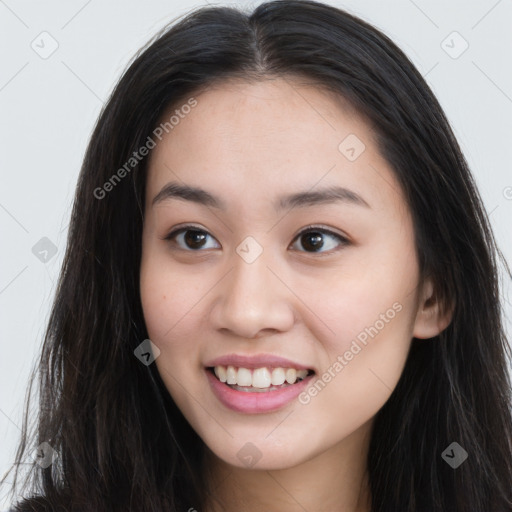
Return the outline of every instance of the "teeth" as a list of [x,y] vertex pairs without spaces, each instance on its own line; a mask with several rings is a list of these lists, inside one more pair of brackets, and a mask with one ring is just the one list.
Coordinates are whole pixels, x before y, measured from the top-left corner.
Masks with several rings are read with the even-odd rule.
[[245,368],[240,368],[238,369],[237,378],[237,385],[242,386],[250,386],[255,385],[254,382],[254,378],[252,374],[251,375],[251,371]]
[[286,370],[286,381],[291,384],[292,384],[296,381],[297,377],[297,372],[295,369],[291,368],[290,368]]
[[224,383],[227,381],[227,375],[226,368],[223,366],[216,366],[214,369],[215,374],[220,381]]
[[236,385],[245,387],[264,388],[268,388],[271,386],[279,386],[285,383],[289,384],[293,384],[298,380],[305,379],[309,371],[305,370],[297,370],[293,368],[284,368],[280,367],[271,369],[265,367],[259,368],[253,370],[241,367],[239,368],[230,365],[228,366],[218,366],[214,367],[214,373],[220,381],[232,385]]
[[237,383],[237,370],[236,368],[232,366],[228,366],[227,369],[227,384],[231,384],[232,385]]
[[297,378],[302,380],[307,377],[308,371],[309,370],[297,370],[296,377],[297,375]]
[[273,368],[271,380],[272,385],[280,385],[284,383],[285,381],[285,372],[283,368],[275,368],[274,370]]
[[[258,368],[253,371],[252,378],[252,386],[258,388],[268,388],[271,384],[271,374],[267,368]],[[239,373],[240,375],[240,370],[247,370],[240,368]],[[239,383],[238,385],[243,385]]]

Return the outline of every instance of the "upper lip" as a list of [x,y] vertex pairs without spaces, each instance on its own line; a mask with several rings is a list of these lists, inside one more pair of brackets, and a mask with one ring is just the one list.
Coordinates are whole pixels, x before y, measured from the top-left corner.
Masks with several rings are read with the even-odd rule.
[[225,366],[231,366],[252,369],[267,367],[271,367],[275,368],[279,367],[286,368],[291,368],[307,370],[312,370],[311,366],[307,366],[280,356],[269,354],[250,355],[233,354],[229,354],[214,359],[205,364],[206,367]]

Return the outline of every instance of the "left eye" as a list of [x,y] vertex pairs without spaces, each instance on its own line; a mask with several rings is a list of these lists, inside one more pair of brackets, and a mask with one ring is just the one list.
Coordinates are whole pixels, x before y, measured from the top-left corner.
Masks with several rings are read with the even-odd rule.
[[334,248],[336,251],[336,243],[324,243],[324,237],[330,238],[331,240],[336,239],[338,240],[338,245],[344,246],[348,245],[349,241],[345,237],[322,228],[316,228],[313,226],[307,228],[297,235],[296,240],[306,240],[306,243],[302,243],[303,247],[308,247],[314,250],[305,252],[320,252],[316,249],[322,249],[327,248],[327,250],[321,252],[328,252]]
[[[342,246],[348,245],[349,241],[344,237],[323,228],[310,226],[298,234],[294,240],[303,241],[302,246],[308,250],[304,251],[316,253],[321,249],[328,249],[320,252],[329,252],[331,250],[337,250],[335,245]],[[200,249],[209,249],[217,247],[208,247],[205,243],[208,237],[214,238],[205,231],[194,226],[184,226],[168,234],[164,239],[177,243],[180,249],[192,251],[196,251]],[[332,240],[336,239],[339,243],[325,243],[325,237],[329,238]],[[297,244],[292,244],[292,247]]]

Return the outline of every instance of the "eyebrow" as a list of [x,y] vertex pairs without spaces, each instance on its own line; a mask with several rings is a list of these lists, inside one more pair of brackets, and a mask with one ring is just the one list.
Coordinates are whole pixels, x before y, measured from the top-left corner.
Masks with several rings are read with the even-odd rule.
[[[298,208],[324,204],[332,204],[338,202],[360,206],[371,209],[371,206],[358,194],[346,188],[338,186],[333,186],[313,191],[305,191],[279,197],[274,205],[275,210],[278,212],[285,209]],[[174,182],[168,182],[152,200],[152,206],[167,200],[174,199],[189,201],[202,205],[222,210],[227,210],[227,206],[224,201],[207,191],[198,187],[181,184]]]

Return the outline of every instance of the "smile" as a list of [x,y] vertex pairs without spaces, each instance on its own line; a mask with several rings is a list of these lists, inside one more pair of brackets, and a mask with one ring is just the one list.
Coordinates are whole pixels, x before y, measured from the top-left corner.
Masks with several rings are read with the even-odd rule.
[[266,367],[251,369],[243,367],[236,367],[232,365],[226,366],[219,365],[213,368],[214,373],[221,383],[225,383],[233,388],[241,391],[254,392],[263,392],[277,389],[291,385],[307,377],[311,370],[298,370],[294,368],[284,368],[280,367],[274,368],[270,368]]
[[205,368],[208,379],[213,393],[222,404],[233,411],[250,414],[271,412],[280,409],[289,403],[301,393],[307,386],[314,374],[313,370],[278,367],[274,368],[266,367],[250,369],[244,367],[226,366],[219,365]]

